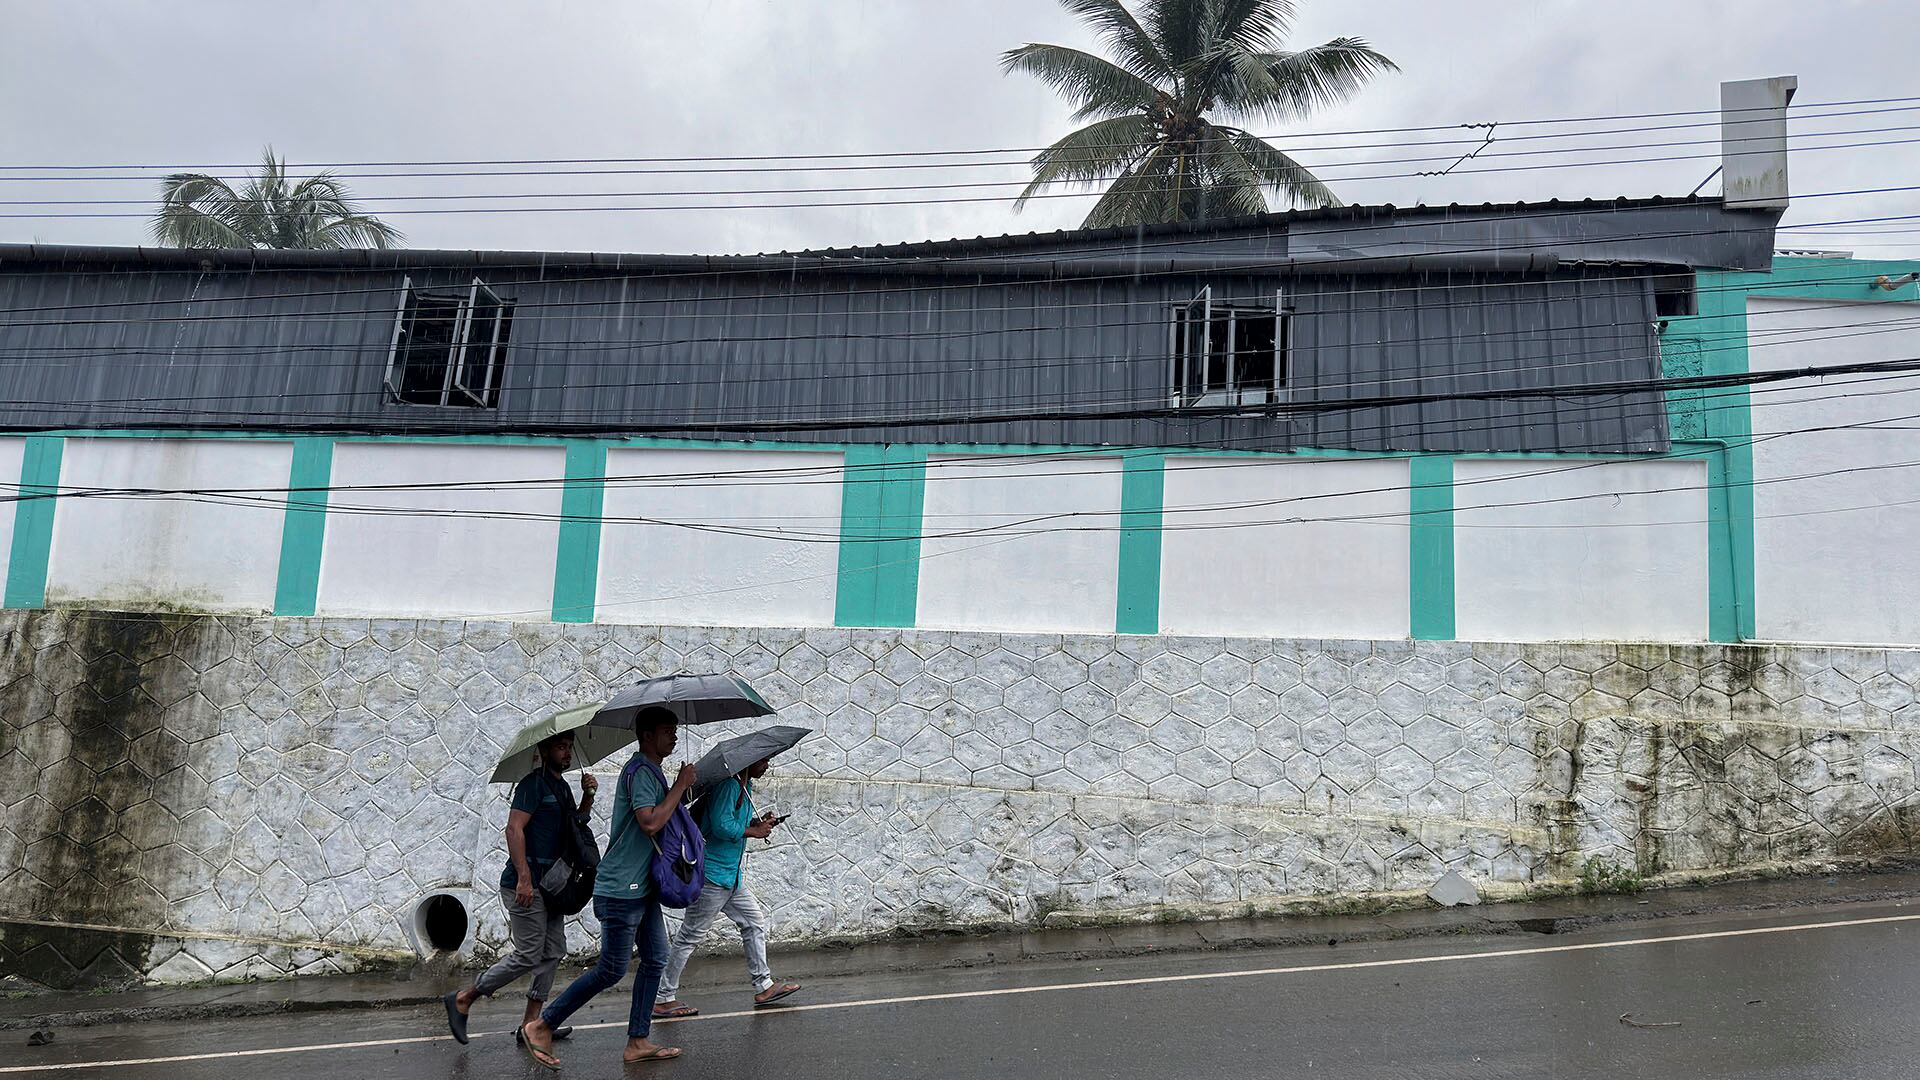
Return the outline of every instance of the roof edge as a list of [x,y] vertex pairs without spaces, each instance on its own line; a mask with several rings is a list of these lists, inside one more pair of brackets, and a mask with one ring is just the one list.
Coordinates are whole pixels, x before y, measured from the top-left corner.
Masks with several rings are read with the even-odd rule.
[[186,268],[205,272],[304,269],[353,271],[400,270],[416,267],[504,267],[621,273],[697,271],[771,272],[801,264],[982,254],[1064,244],[1094,244],[1177,235],[1275,232],[1297,223],[1364,218],[1394,218],[1507,216],[1723,205],[1719,196],[1653,197],[1596,200],[1396,206],[1392,204],[1346,206],[1197,221],[844,247],[746,255],[723,255],[439,249],[348,249],[334,250],[200,249],[94,245],[0,244],[0,269],[23,266]]

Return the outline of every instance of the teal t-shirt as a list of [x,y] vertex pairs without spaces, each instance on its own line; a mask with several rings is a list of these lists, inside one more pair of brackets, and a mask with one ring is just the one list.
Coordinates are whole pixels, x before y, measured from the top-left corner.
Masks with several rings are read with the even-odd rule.
[[623,770],[614,795],[609,846],[597,868],[594,896],[637,900],[651,895],[650,867],[654,851],[653,839],[641,828],[634,815],[636,810],[658,805],[665,798],[666,789],[640,753],[636,752]]
[[753,807],[750,784],[744,785],[737,777],[729,777],[715,785],[702,799],[698,824],[705,840],[705,880],[719,888],[732,889],[738,888],[746,839],[744,830],[753,820]]

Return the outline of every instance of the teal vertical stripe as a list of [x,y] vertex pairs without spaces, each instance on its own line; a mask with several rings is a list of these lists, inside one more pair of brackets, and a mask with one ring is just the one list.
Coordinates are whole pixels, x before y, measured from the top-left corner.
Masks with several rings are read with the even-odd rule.
[[849,446],[844,455],[841,538],[835,621],[837,626],[912,627],[916,620],[921,531],[923,527],[926,472],[926,451],[908,446]]
[[[1686,425],[1689,434],[1698,431],[1710,476],[1708,556],[1709,564],[1709,640],[1735,643],[1756,637],[1754,481],[1750,395],[1746,386],[1715,389],[1712,409],[1702,409],[1699,423]],[[1668,332],[1675,337],[1699,337],[1698,375],[1737,375],[1749,372],[1746,305],[1750,289],[1767,281],[1768,274],[1698,273],[1699,315],[1672,321]],[[1664,375],[1695,374],[1689,368],[1667,369],[1688,356],[1683,348],[1663,368]],[[1686,407],[1668,394],[1669,416]]]
[[[26,498],[16,503],[9,561],[4,593],[5,606],[11,608],[39,608],[45,605],[46,591],[57,497]],[[57,496],[64,440],[57,436],[30,436],[25,441],[20,480],[20,495]]]
[[[1740,530],[1736,528],[1729,479],[1729,451],[1725,446],[1703,448],[1702,454],[1708,466],[1708,638],[1716,642],[1736,642],[1743,639],[1738,596],[1740,590],[1739,573],[1740,560],[1735,553],[1736,535]],[[1751,522],[1748,518],[1749,545],[1745,562],[1750,590],[1752,569]],[[1755,636],[1750,628],[1743,633],[1747,639]],[[1751,486],[1741,489],[1748,493],[1750,510]]]
[[315,615],[324,546],[334,440],[320,437],[306,437],[293,440],[287,500],[283,528],[274,609],[274,615],[303,617]]
[[1410,635],[1417,640],[1452,640],[1456,635],[1456,611],[1453,458],[1444,454],[1410,458]]
[[587,623],[594,620],[596,611],[607,453],[604,443],[574,439],[566,444],[565,479],[555,572],[552,618],[554,622]]
[[1165,454],[1154,452],[1139,452],[1126,455],[1123,462],[1116,612],[1116,632],[1126,634],[1158,634],[1162,560]]

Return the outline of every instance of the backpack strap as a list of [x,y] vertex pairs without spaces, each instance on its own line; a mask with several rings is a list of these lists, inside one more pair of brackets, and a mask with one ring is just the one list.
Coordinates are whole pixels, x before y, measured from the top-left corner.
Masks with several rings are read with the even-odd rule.
[[[632,780],[641,764],[649,764],[642,753],[637,751],[623,768],[616,784],[616,797],[622,788],[630,791]],[[633,825],[633,808],[630,804],[629,812],[623,815],[617,815],[612,824],[609,840],[609,848],[617,845],[626,828]]]

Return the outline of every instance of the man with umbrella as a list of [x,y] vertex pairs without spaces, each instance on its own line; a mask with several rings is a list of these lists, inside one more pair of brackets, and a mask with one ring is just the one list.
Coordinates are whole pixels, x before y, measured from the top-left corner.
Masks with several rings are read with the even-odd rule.
[[[581,777],[581,799],[576,807],[563,775],[572,765],[575,737],[569,730],[544,737],[536,746],[539,764],[515,784],[505,833],[509,858],[500,878],[500,890],[509,917],[509,952],[466,989],[447,994],[444,999],[452,1034],[462,1045],[468,1042],[467,1028],[470,1008],[481,997],[487,997],[531,971],[533,975],[522,1023],[537,1018],[551,990],[555,972],[566,951],[565,913],[548,902],[536,884],[565,850],[567,831],[587,823],[598,781],[584,772]],[[555,1030],[555,1038],[564,1038],[572,1029]]]
[[654,1016],[665,1020],[696,1016],[698,1011],[676,999],[681,975],[692,953],[718,916],[725,914],[739,929],[754,990],[753,1002],[756,1009],[783,999],[802,989],[798,983],[775,983],[767,956],[768,920],[756,898],[747,888],[741,874],[746,840],[768,838],[781,820],[770,814],[755,816],[751,783],[766,774],[772,756],[793,746],[808,730],[794,727],[775,727],[721,743],[697,764],[698,783],[709,785],[695,808],[695,818],[705,838],[705,884],[673,939],[670,957],[661,980]]

